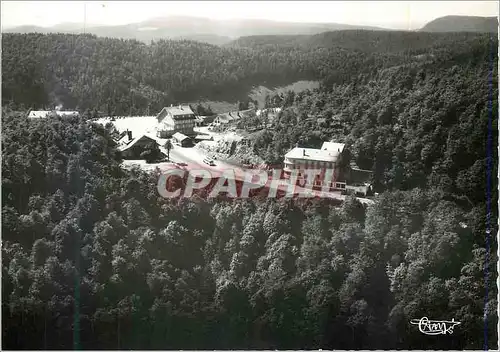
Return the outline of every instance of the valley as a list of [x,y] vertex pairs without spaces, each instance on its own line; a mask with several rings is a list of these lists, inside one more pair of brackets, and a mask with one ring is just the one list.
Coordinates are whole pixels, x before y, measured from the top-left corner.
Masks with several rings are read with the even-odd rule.
[[[329,24],[296,24],[261,21],[225,21],[220,30],[207,30],[214,22],[182,17],[167,25],[164,18],[101,29],[88,33],[8,33],[2,33],[2,349],[14,350],[232,350],[413,350],[473,350],[498,348],[497,299],[498,165],[498,35],[473,24],[477,31],[461,31],[466,23],[437,20],[428,31],[394,31]],[[288,182],[300,192],[310,185],[316,197],[283,197],[275,183],[248,196],[209,195],[209,188],[175,197],[165,196],[164,190],[185,189],[186,177],[163,182],[166,169],[193,170],[200,167],[211,172],[209,184],[221,181],[220,172],[231,169],[240,188],[243,173],[254,169]],[[426,336],[412,323],[424,317],[459,321],[451,336]],[[161,37],[151,39],[151,28],[164,27]],[[277,17],[283,19],[286,7],[280,7]]]

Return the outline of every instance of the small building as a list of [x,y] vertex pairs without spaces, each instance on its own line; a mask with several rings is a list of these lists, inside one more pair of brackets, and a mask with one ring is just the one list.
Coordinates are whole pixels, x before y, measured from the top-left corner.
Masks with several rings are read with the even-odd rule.
[[195,126],[196,125],[198,127],[206,126],[211,123],[213,122],[216,117],[215,115],[211,116],[196,116]]
[[193,134],[193,128],[195,127],[196,117],[189,105],[181,105],[175,106],[171,105],[170,107],[164,107],[157,116],[157,120],[158,126],[157,131],[157,136],[161,138],[167,138],[178,132],[189,135]]
[[217,115],[213,121],[212,125],[219,129],[219,130],[228,128],[229,127],[234,127],[242,119],[249,118],[257,115],[254,109],[248,109],[241,111],[234,111]]
[[183,147],[187,147],[192,146],[192,142],[191,138],[181,133],[177,132],[175,133],[174,133],[172,137],[174,144],[177,144]]
[[214,119],[213,123],[216,125],[227,125],[237,121],[241,118],[239,113],[237,112],[230,112],[226,113],[220,114]]
[[59,117],[64,117],[79,116],[79,112],[77,111],[69,111],[53,110],[41,111],[31,110],[28,115],[28,118],[34,119],[38,119],[54,117],[58,116]]
[[148,145],[152,143],[157,144],[156,140],[145,135],[142,135],[133,139],[132,136],[132,132],[128,131],[126,135],[120,140],[122,144],[118,146],[118,150],[121,151],[123,158],[128,159],[140,159],[140,154],[145,150]]

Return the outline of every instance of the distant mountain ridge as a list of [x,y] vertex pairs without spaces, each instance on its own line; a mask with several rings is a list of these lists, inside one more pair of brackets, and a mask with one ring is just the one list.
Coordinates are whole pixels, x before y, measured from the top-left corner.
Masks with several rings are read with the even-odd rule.
[[[167,39],[182,39],[198,41],[220,46],[232,43],[235,39],[262,36],[281,36],[275,39],[282,44],[284,39],[293,42],[300,41],[299,36],[310,36],[332,31],[355,30],[388,31],[396,32],[396,30],[370,26],[341,24],[337,23],[302,23],[275,21],[258,19],[246,19],[216,20],[207,18],[188,16],[169,16],[149,19],[141,22],[114,26],[90,25],[84,28],[83,24],[71,23],[61,23],[51,27],[43,27],[31,25],[21,26],[4,30],[5,33],[28,33],[32,32],[45,33],[58,32],[76,34],[85,32],[102,37],[106,37],[126,39],[134,39],[148,43],[152,40]],[[485,32],[496,33],[498,29],[498,20],[494,17],[460,16],[444,16],[436,19],[428,23],[416,32]]]
[[169,16],[154,18],[136,23],[113,26],[87,26],[84,30],[83,25],[71,23],[58,24],[52,27],[22,26],[4,30],[5,33],[27,33],[32,32],[45,33],[58,32],[75,34],[84,32],[97,35],[97,36],[139,40],[148,43],[152,40],[165,39],[187,39],[205,42],[216,45],[222,45],[242,36],[267,35],[311,35],[329,31],[354,29],[375,30],[389,30],[378,27],[333,23],[300,23],[253,19],[215,20],[211,19],[186,16]]
[[428,23],[418,31],[429,32],[473,32],[498,33],[498,19],[495,17],[462,16],[461,16],[444,16],[436,19]]
[[343,31],[332,31],[311,35],[269,35],[240,37],[222,46],[225,47],[252,50],[278,50],[296,49],[305,51],[331,49],[353,52],[375,52],[387,54],[401,52],[415,52],[425,51],[436,45],[443,47],[453,38],[453,42],[463,42],[482,37],[486,33],[472,32],[438,32],[434,33],[414,31],[377,31],[355,30],[345,30]]

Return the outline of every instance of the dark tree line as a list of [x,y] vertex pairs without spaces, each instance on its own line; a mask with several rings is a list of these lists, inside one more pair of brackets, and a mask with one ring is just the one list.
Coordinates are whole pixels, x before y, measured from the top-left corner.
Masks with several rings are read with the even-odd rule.
[[[3,348],[89,349],[140,348],[168,349],[323,348],[349,349],[368,348],[481,348],[483,323],[485,209],[481,206],[467,209],[450,200],[439,190],[418,188],[386,192],[367,210],[353,198],[339,207],[320,200],[297,202],[290,200],[238,200],[233,202],[210,200],[165,200],[155,190],[158,175],[120,169],[120,158],[107,131],[101,126],[89,124],[78,119],[38,121],[3,114],[2,236]],[[430,340],[408,324],[409,320],[428,315],[454,318],[462,323],[452,335]],[[489,343],[491,347],[496,345],[496,244],[492,236],[487,314]]]
[[[490,60],[497,55],[497,41],[483,38],[467,48],[460,46],[454,49],[440,48],[426,54],[426,58],[409,57],[405,64],[354,76],[348,84],[333,84],[314,91],[295,92],[270,96],[267,105],[283,107],[282,111],[274,121],[274,129],[259,136],[254,143],[254,151],[260,155],[264,155],[269,163],[279,162],[288,150],[298,144],[304,147],[319,147],[323,141],[334,139],[347,144],[352,154],[351,158],[360,168],[373,170],[375,183],[379,191],[390,189],[408,190],[417,187],[435,187],[464,204],[483,204],[486,196],[487,146],[488,123],[491,109],[492,122],[491,129],[491,159],[498,160],[496,144],[498,133],[498,69],[496,61]],[[492,163],[492,173],[496,174],[497,164]]]
[[[446,34],[357,31],[340,31],[311,36],[262,36],[243,38],[224,48],[192,41],[159,40],[148,45],[138,41],[97,37],[92,35],[50,34],[5,34],[2,38],[2,104],[18,110],[49,108],[62,104],[64,108],[69,109],[100,111],[109,115],[144,114],[158,111],[169,104],[208,98],[212,100],[229,101],[245,100],[253,87],[264,83],[269,86],[282,86],[301,80],[326,80],[327,84],[349,82],[353,76],[406,62],[408,56],[423,54],[436,47],[441,49],[459,45],[466,48],[486,35],[478,34]],[[292,45],[285,45],[290,37]]]

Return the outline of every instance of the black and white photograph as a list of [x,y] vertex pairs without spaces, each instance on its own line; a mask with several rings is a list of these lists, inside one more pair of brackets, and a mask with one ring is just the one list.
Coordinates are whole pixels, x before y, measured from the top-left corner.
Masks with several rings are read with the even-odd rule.
[[1,1],[1,304],[1,350],[498,350],[498,96],[499,1]]

